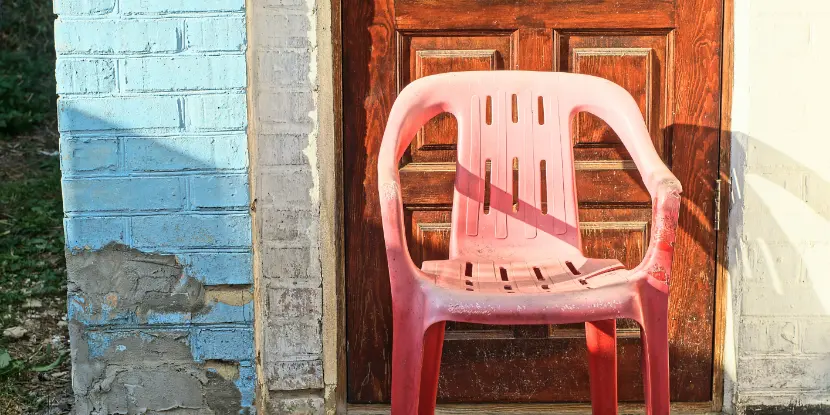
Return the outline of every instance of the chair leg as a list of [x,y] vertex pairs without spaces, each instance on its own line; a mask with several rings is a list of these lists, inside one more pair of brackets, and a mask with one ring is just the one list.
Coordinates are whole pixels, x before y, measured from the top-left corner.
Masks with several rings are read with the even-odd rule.
[[670,411],[669,372],[668,327],[667,315],[668,307],[668,299],[664,296],[655,295],[650,298],[643,298],[643,320],[641,324],[641,336],[643,347],[643,372],[645,392],[646,410],[647,415],[668,415]]
[[422,368],[419,410],[419,415],[433,415],[435,411],[438,387],[439,372],[445,329],[445,322],[441,322],[432,325],[426,332],[424,339],[424,352]]
[[421,319],[415,316],[396,313],[393,318],[392,382],[391,409],[391,415],[418,415],[418,409],[424,347],[424,333]]
[[616,320],[612,319],[585,323],[587,344],[588,349],[592,410],[593,415],[617,415],[617,366],[616,343]]

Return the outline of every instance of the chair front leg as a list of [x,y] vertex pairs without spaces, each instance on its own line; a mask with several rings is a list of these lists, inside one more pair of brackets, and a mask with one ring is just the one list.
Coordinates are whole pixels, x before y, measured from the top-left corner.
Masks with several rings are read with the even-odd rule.
[[445,322],[439,322],[429,327],[426,332],[424,338],[424,348],[421,379],[421,385],[419,407],[419,415],[433,415],[435,411],[438,387],[438,383],[442,350],[445,330]]
[[391,415],[418,415],[418,409],[420,398],[421,378],[423,366],[424,346],[424,338],[423,319],[420,314],[404,307],[396,307],[393,303],[393,331]]
[[646,407],[646,415],[669,415],[670,407],[669,349],[668,342],[668,295],[655,290],[656,291],[642,294],[642,307],[641,336],[643,348],[643,371]]
[[592,410],[594,415],[616,415],[618,398],[617,391],[617,365],[616,342],[616,319],[605,320],[585,323],[589,363]]

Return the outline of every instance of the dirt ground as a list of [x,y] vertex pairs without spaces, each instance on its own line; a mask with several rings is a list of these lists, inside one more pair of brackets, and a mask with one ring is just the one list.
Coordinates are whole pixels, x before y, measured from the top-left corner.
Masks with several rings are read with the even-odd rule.
[[72,400],[68,334],[66,323],[66,283],[63,247],[59,160],[57,153],[57,136],[52,128],[44,127],[33,133],[22,135],[0,137],[0,414],[66,414],[71,412]]

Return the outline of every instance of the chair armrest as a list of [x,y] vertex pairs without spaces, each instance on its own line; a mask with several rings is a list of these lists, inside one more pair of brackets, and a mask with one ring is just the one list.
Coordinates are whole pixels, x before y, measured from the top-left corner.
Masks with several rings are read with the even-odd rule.
[[678,225],[679,211],[681,200],[680,194],[682,190],[680,183],[674,176],[669,173],[670,177],[664,177],[654,185],[655,192],[652,196],[653,209],[652,218],[652,230],[649,245],[643,260],[637,269],[646,273],[652,277],[667,284],[670,280],[674,247]]
[[444,88],[443,83],[448,82],[443,78],[428,78],[412,83],[402,90],[394,103],[387,122],[378,157],[378,185],[383,231],[391,279],[395,282],[400,276],[427,276],[416,267],[409,254],[406,238],[400,180],[398,169],[399,161],[420,128],[435,116],[443,112],[452,112],[450,107],[434,92]]
[[643,260],[634,271],[647,273],[656,279],[667,283],[671,273],[671,265],[679,213],[681,185],[662,160],[655,148],[638,105],[630,94],[622,87],[606,79],[561,73],[560,77],[562,90],[567,92],[559,101],[560,109],[572,123],[575,115],[583,110],[598,116],[606,122],[619,137],[631,156],[651,197],[653,205],[653,214],[651,240]]

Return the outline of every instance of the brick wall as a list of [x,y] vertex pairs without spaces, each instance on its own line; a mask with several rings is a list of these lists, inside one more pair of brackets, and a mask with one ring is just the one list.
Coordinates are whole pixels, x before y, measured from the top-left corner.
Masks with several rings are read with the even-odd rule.
[[738,411],[750,413],[830,413],[830,180],[830,165],[827,160],[830,143],[826,125],[826,97],[830,92],[826,69],[830,62],[830,3],[824,0],[801,0],[786,2],[771,0],[736,0],[735,93],[733,112],[733,208],[730,221],[730,272],[733,282],[734,349],[735,366],[728,371]]
[[246,83],[246,28],[244,0],[56,0],[57,86],[64,194],[74,386],[78,413],[139,413],[181,408],[202,413],[252,412],[256,379],[253,347],[252,238],[249,206]]
[[257,317],[262,322],[259,342],[263,370],[262,387],[270,392],[262,396],[262,406],[274,413],[322,413],[324,409],[323,340],[322,327],[323,299],[321,251],[321,190],[318,165],[318,138],[328,140],[332,137],[320,137],[319,126],[317,41],[317,5],[314,0],[251,0],[251,39],[249,61],[252,68],[252,125],[254,137],[252,141],[256,170],[254,187],[256,203],[255,230],[259,247],[260,299],[265,306]]

